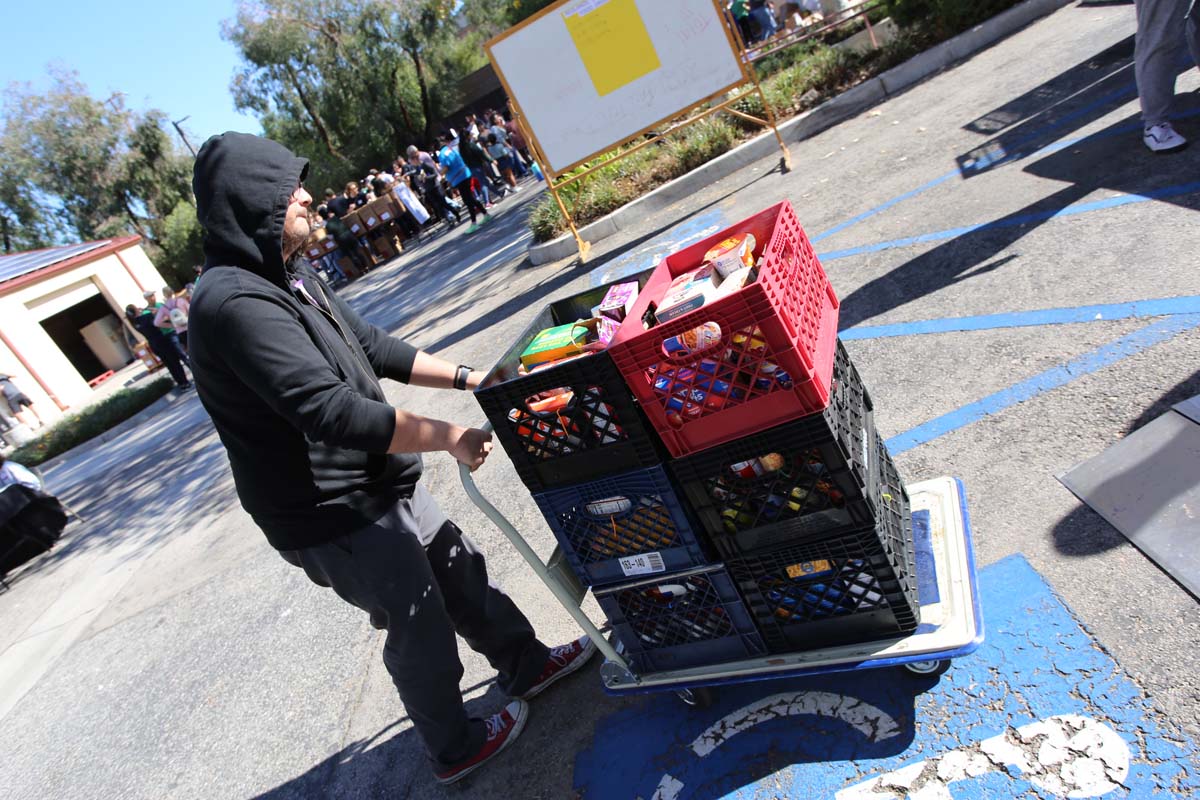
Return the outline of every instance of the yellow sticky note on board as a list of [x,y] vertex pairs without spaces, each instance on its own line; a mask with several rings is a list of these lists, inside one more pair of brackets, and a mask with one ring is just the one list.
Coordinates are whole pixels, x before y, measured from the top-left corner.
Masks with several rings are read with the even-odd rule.
[[647,29],[634,0],[586,0],[563,15],[564,21],[598,94],[604,96],[661,67],[661,63]]

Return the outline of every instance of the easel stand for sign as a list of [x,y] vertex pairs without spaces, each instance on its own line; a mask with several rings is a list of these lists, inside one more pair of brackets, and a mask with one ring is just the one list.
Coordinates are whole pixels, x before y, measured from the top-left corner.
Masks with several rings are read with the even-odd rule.
[[[526,140],[528,146],[543,171],[548,186],[577,243],[581,263],[588,260],[591,246],[581,235],[574,219],[573,212],[582,196],[585,180],[595,172],[718,112],[723,111],[772,130],[782,151],[782,171],[786,173],[792,166],[790,153],[777,126],[777,119],[758,79],[755,69],[743,56],[745,49],[739,35],[731,31],[719,0],[710,0],[721,23],[729,46],[736,55],[741,68],[742,82],[699,100],[692,105],[692,109],[720,100],[716,104],[695,113],[661,131],[656,130],[665,120],[637,132],[612,147],[616,149],[642,137],[647,137],[628,149],[597,162],[606,153],[597,153],[585,162],[557,172],[549,167],[550,161],[546,156],[534,131],[530,129],[516,97],[509,86],[499,65],[493,60],[493,65],[510,97],[509,108]],[[733,108],[735,103],[752,93],[759,95],[767,118],[761,119]],[[562,190],[574,184],[578,184],[569,204],[564,199]],[[729,98],[730,88],[735,89],[753,87]]]

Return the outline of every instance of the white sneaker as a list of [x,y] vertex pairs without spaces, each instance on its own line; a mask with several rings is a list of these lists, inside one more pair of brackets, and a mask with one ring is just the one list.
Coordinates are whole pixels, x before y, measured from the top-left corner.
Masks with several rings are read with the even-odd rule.
[[1159,124],[1144,128],[1143,141],[1148,149],[1157,154],[1174,152],[1185,148],[1188,142],[1184,137],[1177,133],[1169,122],[1164,122]]

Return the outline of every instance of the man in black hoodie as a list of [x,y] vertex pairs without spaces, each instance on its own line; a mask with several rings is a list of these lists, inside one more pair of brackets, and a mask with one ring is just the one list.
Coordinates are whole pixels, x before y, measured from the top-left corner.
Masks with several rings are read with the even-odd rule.
[[[308,234],[306,208],[312,200],[302,185],[309,164],[274,141],[231,132],[208,139],[196,158],[193,183],[200,223],[206,230],[204,280],[198,283],[189,316],[191,355],[198,392],[227,450],[240,501],[282,557],[369,614],[373,625],[388,631],[382,656],[416,729],[425,741],[439,782],[457,781],[498,753],[521,732],[529,709],[524,701],[584,664],[596,648],[586,637],[552,650],[538,641],[528,621],[507,596],[489,583],[483,554],[441,511],[421,483],[421,452],[445,450],[474,470],[491,450],[491,435],[393,408],[385,400],[381,377],[434,388],[474,389],[481,375],[424,353],[363,321],[341,298],[326,291],[299,253]],[[457,652],[456,632],[499,671],[498,686],[515,699],[487,721],[467,718],[458,684],[464,672]]]

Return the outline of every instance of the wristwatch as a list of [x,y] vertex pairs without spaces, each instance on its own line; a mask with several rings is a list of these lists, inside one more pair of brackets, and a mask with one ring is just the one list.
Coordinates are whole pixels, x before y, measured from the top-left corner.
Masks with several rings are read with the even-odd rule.
[[457,368],[453,384],[453,388],[459,390],[463,390],[467,389],[467,382],[470,375],[473,371],[471,367],[459,364]]

